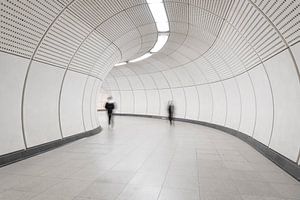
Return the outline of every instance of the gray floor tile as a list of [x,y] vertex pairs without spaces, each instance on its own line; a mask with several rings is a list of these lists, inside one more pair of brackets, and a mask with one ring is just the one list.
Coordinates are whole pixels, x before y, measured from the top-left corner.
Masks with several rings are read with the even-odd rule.
[[105,200],[112,200],[117,198],[125,187],[125,184],[106,183],[96,182],[92,183],[94,184],[89,185],[89,187],[88,187],[82,191],[76,196],[80,197],[91,198]]
[[176,127],[170,127],[165,121],[153,119],[118,117],[114,129],[104,128],[100,134],[66,145],[62,147],[14,164],[0,168],[0,199],[61,200],[108,200],[112,199],[123,200],[226,200],[300,200],[300,187],[298,182],[245,143],[232,136],[210,128],[186,123],[176,122]]
[[199,191],[197,190],[187,190],[177,189],[163,188],[159,196],[158,200],[199,200]]

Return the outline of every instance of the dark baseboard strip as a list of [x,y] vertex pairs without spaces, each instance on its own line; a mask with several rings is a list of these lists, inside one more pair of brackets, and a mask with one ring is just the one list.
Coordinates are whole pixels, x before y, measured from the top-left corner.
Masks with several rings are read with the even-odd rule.
[[36,146],[21,150],[13,152],[8,154],[2,155],[0,157],[0,167],[28,158],[45,152],[56,148],[71,142],[87,137],[100,133],[102,129],[100,126],[92,130],[74,135],[66,137],[62,139],[57,140],[46,143]]
[[[263,155],[281,168],[293,177],[298,181],[300,182],[300,166],[295,162],[278,153],[262,143],[247,135],[243,133],[233,129],[218,125],[206,122],[187,119],[177,118],[174,119],[177,121],[186,122],[190,123],[197,124],[213,128],[227,133],[239,138],[251,146]],[[117,113],[114,115],[126,116],[145,117],[147,118],[166,119],[166,117],[160,116],[147,115],[131,114],[123,114]]]

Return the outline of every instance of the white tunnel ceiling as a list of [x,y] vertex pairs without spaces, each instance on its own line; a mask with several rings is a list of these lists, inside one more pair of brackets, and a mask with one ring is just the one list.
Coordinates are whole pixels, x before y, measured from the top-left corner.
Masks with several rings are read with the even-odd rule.
[[[7,52],[50,64],[57,67],[64,68],[93,76],[103,80],[112,68],[114,64],[141,56],[150,50],[154,45],[157,39],[157,30],[151,13],[146,2],[142,0],[129,0],[123,1],[117,0],[95,1],[21,1],[1,0],[1,51]],[[248,70],[300,40],[299,34],[300,8],[298,1],[270,1],[206,0],[164,0],[170,27],[170,36],[166,44],[160,52],[143,61],[118,67],[111,72],[115,76],[124,76],[124,73],[118,73],[120,69],[125,69],[133,74],[145,74],[174,68],[190,70],[196,67],[200,70],[203,77],[201,83],[214,82],[235,76]],[[269,23],[268,18],[277,26],[277,30]]]
[[[170,24],[170,37],[167,43],[159,53],[144,61],[115,68],[110,73],[115,77],[127,75],[118,71],[125,71],[128,75],[138,74],[146,74],[161,71],[167,71],[172,68],[182,72],[187,71],[197,71],[192,68],[200,69],[202,76],[202,80],[199,84],[204,84],[210,82],[214,82],[230,78],[238,75],[262,63],[266,60],[290,46],[300,41],[299,24],[300,19],[299,15],[300,9],[299,2],[293,1],[183,1],[165,1],[166,8]],[[278,30],[275,30],[268,20],[272,21]]]

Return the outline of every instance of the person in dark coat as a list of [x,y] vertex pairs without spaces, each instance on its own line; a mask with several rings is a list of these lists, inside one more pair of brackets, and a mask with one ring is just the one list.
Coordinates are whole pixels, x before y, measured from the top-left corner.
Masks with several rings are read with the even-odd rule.
[[168,117],[170,124],[170,125],[174,125],[174,120],[173,115],[174,117],[174,111],[175,107],[174,106],[173,101],[169,101],[168,104]]
[[113,111],[115,108],[115,102],[114,104],[113,100],[111,96],[107,98],[107,101],[105,105],[105,109],[107,110],[108,119],[108,123],[109,127],[111,125],[113,128],[113,118],[112,120]]

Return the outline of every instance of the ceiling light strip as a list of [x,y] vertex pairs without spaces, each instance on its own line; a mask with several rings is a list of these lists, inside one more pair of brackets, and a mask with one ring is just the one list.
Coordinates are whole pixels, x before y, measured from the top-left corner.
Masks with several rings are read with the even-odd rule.
[[167,16],[164,4],[162,0],[147,0],[148,5],[153,16],[154,20],[155,20],[158,32],[168,32],[169,30],[169,25]]
[[159,51],[160,51],[167,41],[169,36],[169,33],[159,33],[158,36],[157,41],[153,48],[149,51],[152,53],[155,53]]
[[152,54],[157,52],[161,50],[166,43],[168,39],[169,35],[169,25],[166,10],[164,5],[163,0],[147,0],[148,5],[155,21],[158,32],[158,37],[156,42],[154,46],[150,51],[143,55],[139,57],[132,60],[127,61],[115,64],[114,66],[119,66],[124,65],[128,63],[132,63],[140,61],[150,57]]
[[151,56],[153,55],[149,52],[135,59],[128,61],[131,63],[137,62],[145,59],[150,57]]
[[127,62],[121,62],[114,65],[115,66],[121,66],[127,64]]

